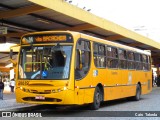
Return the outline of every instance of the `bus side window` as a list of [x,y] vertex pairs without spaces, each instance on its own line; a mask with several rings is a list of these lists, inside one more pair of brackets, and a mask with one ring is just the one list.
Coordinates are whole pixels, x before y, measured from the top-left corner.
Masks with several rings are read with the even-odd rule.
[[140,70],[141,68],[140,58],[140,54],[136,53],[135,54],[135,68],[136,70]]
[[135,61],[134,63],[135,59],[134,55],[135,57],[134,52],[129,51],[127,52],[128,56],[128,69],[135,69]]
[[148,68],[147,66],[148,70],[148,72],[151,68],[151,63],[150,56],[147,56],[148,60]]
[[82,40],[80,40],[77,42],[76,53],[76,59],[74,60],[76,60],[75,64],[76,62],[75,75],[75,79],[80,79],[84,77],[85,77],[89,70],[90,64],[90,42]]
[[94,43],[93,46],[93,51],[94,59],[94,63],[97,68],[106,68],[106,54],[105,45],[96,43]]
[[107,60],[107,64],[108,68],[118,68],[118,53],[117,48],[113,47],[107,46],[107,58],[108,56]]
[[127,59],[126,50],[119,49],[118,51],[119,55],[119,68],[123,69],[127,69]]
[[144,71],[147,71],[148,69],[148,56],[146,55],[142,55],[143,68]]
[[142,54],[140,54],[140,70],[143,70],[143,63],[142,65],[143,61],[142,58]]

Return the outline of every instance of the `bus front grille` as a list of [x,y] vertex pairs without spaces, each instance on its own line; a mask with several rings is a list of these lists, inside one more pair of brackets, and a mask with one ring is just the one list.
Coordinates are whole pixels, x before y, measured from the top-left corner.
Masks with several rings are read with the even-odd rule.
[[30,93],[41,94],[51,94],[51,90],[45,90],[40,92],[40,91],[35,90],[31,90]]
[[55,98],[50,98],[46,97],[45,99],[35,99],[35,97],[26,97],[22,99],[25,101],[31,101],[44,102],[61,102],[63,100]]

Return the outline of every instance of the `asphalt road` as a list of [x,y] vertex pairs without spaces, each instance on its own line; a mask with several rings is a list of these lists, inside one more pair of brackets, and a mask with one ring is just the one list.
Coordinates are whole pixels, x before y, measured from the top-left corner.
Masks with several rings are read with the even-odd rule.
[[3,99],[6,100],[11,99],[15,99],[15,93],[4,93],[3,95]]
[[[101,119],[118,120],[124,120],[122,119],[129,120],[160,120],[160,87],[155,87],[151,93],[146,95],[142,95],[140,101],[128,101],[127,99],[123,99],[111,101],[103,102],[100,109],[96,111],[92,111],[87,108],[90,108],[86,105],[87,106],[76,106],[72,107],[68,106],[64,107],[65,106],[58,106],[44,105],[38,106],[34,108],[30,107],[32,108],[18,109],[14,111],[16,111],[25,113],[27,111],[37,113],[41,113],[42,117],[43,118],[34,118],[30,117],[29,119],[48,120],[60,120],[65,119],[70,120],[74,119],[73,120],[77,119],[80,120],[88,119],[86,120],[97,120]],[[19,117],[17,118],[16,116],[16,120],[23,119]],[[29,118],[24,118],[27,119]]]

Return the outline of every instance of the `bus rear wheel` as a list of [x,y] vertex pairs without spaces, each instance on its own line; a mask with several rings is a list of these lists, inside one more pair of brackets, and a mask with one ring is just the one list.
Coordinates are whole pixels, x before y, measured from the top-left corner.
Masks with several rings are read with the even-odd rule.
[[136,94],[133,99],[136,101],[139,101],[141,96],[141,88],[139,84],[137,84],[136,93]]
[[136,91],[136,95],[132,97],[128,97],[127,100],[128,100],[131,101],[129,100],[134,101],[139,101],[141,96],[141,88],[140,84],[137,84]]
[[101,92],[99,88],[100,87],[96,87],[94,94],[93,102],[91,106],[91,109],[94,110],[95,110],[99,109],[101,101],[101,95],[102,97]]
[[140,101],[138,100],[140,100],[141,92],[141,88],[139,84],[137,84],[136,91],[136,95],[132,97],[129,97],[128,100]]

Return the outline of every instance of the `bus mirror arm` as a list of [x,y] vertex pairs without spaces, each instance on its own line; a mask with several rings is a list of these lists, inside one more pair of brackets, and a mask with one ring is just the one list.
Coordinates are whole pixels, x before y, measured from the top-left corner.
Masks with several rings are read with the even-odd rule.
[[12,59],[13,55],[13,49],[10,49],[10,59]]
[[76,64],[76,70],[81,71],[82,69],[82,63],[81,54],[81,50],[77,49],[76,52],[77,64],[76,62],[77,66]]
[[16,66],[17,62],[11,59],[10,60],[13,64],[14,66],[15,64]]
[[82,63],[80,63],[80,65],[79,69],[82,70]]
[[11,46],[10,49],[10,54],[9,58],[10,56],[10,60],[15,66],[17,63],[17,62],[13,60],[13,49],[11,48],[15,47],[19,47],[21,45],[14,45],[16,46]]
[[13,49],[10,49],[10,61],[15,65],[18,63],[12,59],[13,57]]
[[79,63],[80,61],[79,66],[79,70],[81,71],[83,66],[82,65],[82,53],[80,49],[79,51],[79,53],[80,57],[79,55],[80,60]]

